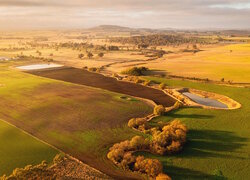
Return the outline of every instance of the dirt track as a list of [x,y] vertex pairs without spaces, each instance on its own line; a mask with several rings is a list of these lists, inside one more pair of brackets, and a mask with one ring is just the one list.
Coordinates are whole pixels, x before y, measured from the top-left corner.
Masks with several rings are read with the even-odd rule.
[[157,104],[161,104],[165,106],[166,107],[172,106],[175,102],[175,100],[161,91],[156,89],[151,88],[137,84],[127,82],[117,81],[116,79],[109,77],[104,76],[100,74],[94,73],[85,70],[69,67],[64,68],[55,69],[47,70],[38,70],[30,72],[32,74],[40,76],[74,83],[88,86],[95,87],[111,91],[129,95],[148,99],[152,100]]

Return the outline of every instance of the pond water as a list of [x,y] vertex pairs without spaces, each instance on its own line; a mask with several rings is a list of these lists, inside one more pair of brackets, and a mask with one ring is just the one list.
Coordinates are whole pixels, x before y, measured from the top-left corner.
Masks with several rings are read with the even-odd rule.
[[44,69],[53,68],[62,67],[63,65],[51,63],[49,64],[38,64],[30,65],[16,67],[19,69],[24,70],[35,70]]
[[206,98],[193,94],[189,92],[185,92],[182,94],[186,96],[195,102],[199,104],[212,107],[221,108],[228,108],[228,106],[227,105],[220,102],[216,100],[208,98]]
[[6,61],[10,60],[10,58],[0,56],[0,61]]

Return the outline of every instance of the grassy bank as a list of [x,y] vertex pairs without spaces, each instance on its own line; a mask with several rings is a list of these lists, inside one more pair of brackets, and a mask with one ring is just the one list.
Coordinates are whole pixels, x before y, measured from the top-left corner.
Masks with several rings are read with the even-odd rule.
[[[165,164],[165,172],[175,179],[215,179],[219,173],[221,172],[225,178],[232,179],[247,179],[250,175],[250,126],[250,111],[249,106],[250,88],[244,88],[226,87],[217,85],[193,82],[187,81],[149,77],[144,78],[158,83],[163,82],[169,86],[194,88],[226,95],[242,104],[242,108],[235,110],[213,110],[197,108],[183,108],[160,118],[155,119],[154,122],[163,121],[168,121],[177,118],[184,122],[190,130],[188,133],[188,142],[183,151],[178,155],[173,156],[157,157],[160,160]],[[146,154],[151,157],[154,155]]]
[[33,165],[41,163],[41,161],[45,160],[50,163],[58,152],[58,151],[51,147],[45,144],[26,134],[20,130],[0,120],[0,153],[1,157],[0,162],[0,177],[4,174],[10,174],[15,168],[19,168],[23,167],[27,165],[33,164]]

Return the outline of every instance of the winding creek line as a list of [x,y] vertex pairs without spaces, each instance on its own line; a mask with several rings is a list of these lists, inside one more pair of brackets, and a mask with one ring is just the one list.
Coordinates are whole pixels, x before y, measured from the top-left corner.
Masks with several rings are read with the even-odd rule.
[[123,81],[119,81],[114,78],[105,76],[97,73],[90,72],[86,70],[69,67],[62,68],[57,68],[53,69],[39,70],[29,71],[28,73],[48,78],[74,83],[103,89],[115,92],[133,96],[153,100],[156,104],[160,104],[166,107],[172,106],[176,101],[171,97],[166,94],[160,90],[155,89],[137,84]]

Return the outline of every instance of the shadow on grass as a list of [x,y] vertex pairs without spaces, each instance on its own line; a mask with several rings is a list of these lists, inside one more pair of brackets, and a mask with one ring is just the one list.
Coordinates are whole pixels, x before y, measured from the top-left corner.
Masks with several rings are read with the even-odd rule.
[[194,114],[168,114],[166,115],[174,119],[188,118],[191,119],[205,119],[212,118],[215,116],[209,115]]
[[226,180],[226,178],[222,176],[216,175],[212,175],[206,174],[202,172],[189,169],[185,168],[183,168],[172,166],[168,166],[164,165],[164,172],[168,174],[172,179],[177,180],[197,179],[215,180]]
[[187,137],[188,141],[184,148],[183,152],[179,154],[179,157],[216,157],[237,158],[241,158],[232,155],[232,152],[242,147],[247,140],[247,138],[244,138],[237,136],[232,132],[225,131],[211,130],[190,130],[188,133]]

